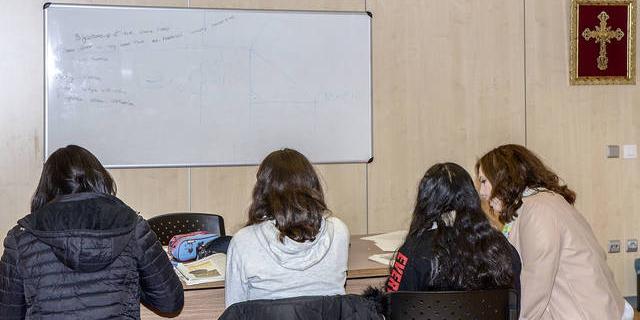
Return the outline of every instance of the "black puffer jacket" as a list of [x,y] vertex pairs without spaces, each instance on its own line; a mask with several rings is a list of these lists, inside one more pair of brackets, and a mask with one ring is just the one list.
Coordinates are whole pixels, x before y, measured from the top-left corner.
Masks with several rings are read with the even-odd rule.
[[0,319],[140,319],[140,301],[161,312],[174,313],[182,308],[184,299],[182,286],[159,242],[146,221],[116,197],[92,193],[79,193],[58,198],[44,207],[18,221],[18,225],[9,232],[4,242],[4,251],[0,264]]
[[308,296],[271,300],[267,299],[246,301],[237,303],[232,305],[227,308],[219,320],[321,320],[380,320],[384,319],[382,315],[377,312],[375,303],[362,297],[357,295],[351,294],[347,295],[319,296]]

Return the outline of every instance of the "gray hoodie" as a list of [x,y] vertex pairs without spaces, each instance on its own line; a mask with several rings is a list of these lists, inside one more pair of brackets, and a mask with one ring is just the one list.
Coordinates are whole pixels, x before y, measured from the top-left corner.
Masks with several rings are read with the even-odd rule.
[[283,243],[278,240],[279,232],[273,220],[245,227],[233,236],[227,252],[227,263],[225,285],[225,306],[241,301],[261,299],[274,299],[310,295],[325,295],[344,294],[348,258],[349,232],[347,226],[337,218],[330,217],[323,220],[319,233],[314,240],[301,243],[285,237]]

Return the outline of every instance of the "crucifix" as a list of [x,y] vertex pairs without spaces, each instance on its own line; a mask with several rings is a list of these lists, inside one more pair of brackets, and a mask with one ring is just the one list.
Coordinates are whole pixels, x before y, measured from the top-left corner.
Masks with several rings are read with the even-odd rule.
[[595,31],[593,31],[588,28],[585,29],[582,33],[583,38],[587,41],[594,37],[596,43],[600,43],[599,50],[599,55],[597,59],[597,63],[598,69],[602,70],[606,70],[608,67],[608,61],[606,49],[607,44],[610,43],[612,38],[614,38],[619,41],[621,40],[625,33],[619,28],[614,31],[611,30],[611,26],[607,26],[607,20],[609,19],[609,15],[603,10],[598,16],[600,22],[600,26],[595,26]]

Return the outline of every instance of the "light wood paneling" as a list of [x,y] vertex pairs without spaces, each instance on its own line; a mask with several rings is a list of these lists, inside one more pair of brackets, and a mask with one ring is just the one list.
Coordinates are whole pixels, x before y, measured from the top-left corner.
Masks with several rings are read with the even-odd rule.
[[351,234],[366,234],[367,209],[366,206],[366,164],[330,164],[316,166],[316,170],[323,184],[323,189],[325,193],[325,199],[329,208],[335,216],[339,218],[346,223]]
[[190,7],[222,8],[255,9],[290,10],[312,10],[335,11],[363,11],[365,6],[365,0],[190,0]]
[[4,239],[7,231],[15,225],[17,220],[29,212],[30,200],[37,184],[42,167],[43,117],[43,77],[44,71],[42,54],[43,50],[42,37],[42,4],[38,1],[1,1],[0,6],[0,38],[4,44],[0,46],[0,206],[2,210],[0,217],[0,242]]
[[256,166],[247,166],[245,167],[225,167],[195,168],[191,169],[191,210],[195,212],[206,212],[219,214],[223,216],[227,233],[234,233],[238,230],[243,227],[247,220],[247,211],[251,202],[251,192],[255,182]]
[[369,232],[386,231],[408,227],[418,182],[428,167],[437,162],[450,161],[456,162],[471,170],[477,157],[489,147],[508,142],[524,143],[524,99],[523,10],[522,3],[510,0],[492,1],[475,1],[469,0],[437,1],[401,0],[395,1],[367,0],[368,10],[373,11],[374,161],[369,167],[368,207],[369,211]]
[[[537,0],[525,1],[526,9],[527,129],[528,146],[542,156],[546,161],[578,194],[576,206],[590,223],[603,248],[609,239],[625,240],[631,238],[640,238],[640,219],[637,214],[640,209],[640,160],[605,159],[605,145],[610,144],[638,144],[640,140],[640,91],[637,86],[570,86],[568,69],[569,61],[569,51],[570,1]],[[608,262],[614,272],[617,283],[624,295],[635,295],[635,273],[633,269],[633,260],[638,254],[619,253],[609,254]]]
[[189,211],[189,200],[188,169],[184,168],[156,168],[154,169],[115,169],[109,170],[116,182],[118,189],[117,195],[121,199],[135,210],[140,212],[146,219],[160,214],[174,212],[185,212]]

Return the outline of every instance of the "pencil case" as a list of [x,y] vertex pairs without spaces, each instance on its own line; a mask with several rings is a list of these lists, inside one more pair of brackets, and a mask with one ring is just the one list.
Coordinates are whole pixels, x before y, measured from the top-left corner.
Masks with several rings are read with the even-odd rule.
[[196,259],[197,255],[197,248],[210,242],[218,238],[219,235],[210,233],[206,231],[198,231],[185,234],[174,235],[169,242],[169,254],[177,261],[187,261]]

